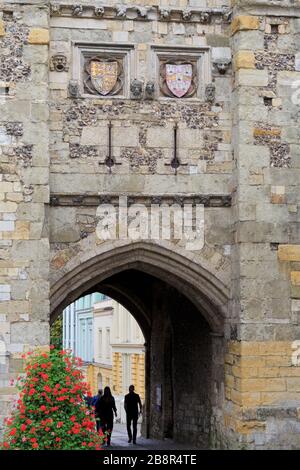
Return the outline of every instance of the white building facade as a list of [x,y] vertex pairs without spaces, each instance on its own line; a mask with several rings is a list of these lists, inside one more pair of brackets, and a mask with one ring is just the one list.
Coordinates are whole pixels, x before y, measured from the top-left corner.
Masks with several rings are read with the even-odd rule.
[[130,384],[134,384],[143,401],[145,394],[145,375],[144,336],[138,324],[130,313],[119,303],[100,293],[93,293],[79,299],[67,307],[63,313],[63,347],[72,351],[74,355],[80,357],[84,362],[84,369],[89,383],[94,394],[106,386],[110,386],[116,399],[119,418],[123,423],[125,419],[123,405],[123,400]]

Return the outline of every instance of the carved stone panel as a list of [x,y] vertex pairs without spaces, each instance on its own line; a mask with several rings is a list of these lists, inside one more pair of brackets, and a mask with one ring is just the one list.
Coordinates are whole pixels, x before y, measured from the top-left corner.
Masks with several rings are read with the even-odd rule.
[[194,61],[183,61],[169,60],[161,63],[160,68],[160,88],[163,95],[171,97],[182,98],[187,98],[193,96],[197,89],[197,67]]
[[95,96],[106,98],[130,98],[130,84],[135,77],[134,58],[134,48],[130,45],[87,45],[75,42],[73,56],[72,79],[77,80],[79,84],[79,92],[80,96],[85,98]]
[[124,81],[123,60],[115,57],[106,57],[96,56],[86,60],[85,69],[86,77],[84,81],[84,85],[88,92],[95,94],[99,94],[103,96],[116,95],[122,93]]
[[152,52],[151,69],[149,65],[149,81],[157,83],[157,90],[154,95],[158,98],[165,99],[196,100],[205,101],[205,86],[211,82],[211,74],[210,53],[208,48],[197,48],[193,47],[189,48],[184,47],[152,46],[151,48]]

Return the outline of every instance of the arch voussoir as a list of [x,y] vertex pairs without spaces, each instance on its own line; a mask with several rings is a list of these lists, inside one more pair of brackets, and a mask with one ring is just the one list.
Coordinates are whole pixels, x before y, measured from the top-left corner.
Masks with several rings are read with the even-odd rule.
[[102,283],[118,273],[131,269],[135,269],[151,275],[160,279],[176,288],[180,292],[188,297],[203,315],[214,332],[222,334],[229,301],[229,290],[214,274],[192,259],[160,245],[141,242],[136,242],[106,250],[90,257],[85,256],[85,261],[78,261],[78,265],[68,271],[51,287],[51,308],[52,316],[57,316],[66,306],[77,298],[83,293]]

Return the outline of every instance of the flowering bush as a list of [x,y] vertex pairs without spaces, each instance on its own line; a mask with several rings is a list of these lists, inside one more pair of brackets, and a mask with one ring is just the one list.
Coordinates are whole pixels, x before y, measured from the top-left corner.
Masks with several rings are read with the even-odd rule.
[[21,449],[26,450],[59,450],[99,450],[104,436],[96,432],[94,415],[93,410],[87,407],[84,397],[90,395],[87,384],[83,380],[82,372],[78,368],[81,364],[81,359],[73,358],[67,351],[59,351],[51,347],[50,353],[42,353],[28,354],[25,370],[26,374],[23,378],[19,378],[17,384],[20,394],[17,405],[10,418],[5,419],[6,428],[1,448],[13,450]]

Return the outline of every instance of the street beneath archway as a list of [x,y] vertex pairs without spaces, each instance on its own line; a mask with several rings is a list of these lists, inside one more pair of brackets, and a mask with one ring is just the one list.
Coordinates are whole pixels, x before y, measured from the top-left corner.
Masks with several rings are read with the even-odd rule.
[[146,439],[141,436],[139,430],[138,435],[137,444],[135,445],[128,443],[128,439],[125,424],[115,424],[113,431],[111,445],[108,449],[112,451],[118,450],[122,451],[155,450],[196,450],[197,448],[193,446],[186,444],[182,444],[176,443],[170,439],[159,440],[153,439]]

